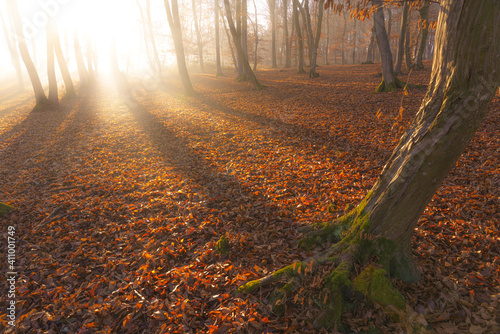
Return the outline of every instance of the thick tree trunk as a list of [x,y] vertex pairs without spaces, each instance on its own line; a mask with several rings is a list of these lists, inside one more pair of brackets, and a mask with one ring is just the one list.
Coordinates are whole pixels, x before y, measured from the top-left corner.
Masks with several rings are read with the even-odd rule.
[[195,95],[196,93],[192,85],[187,68],[185,58],[183,42],[182,37],[182,33],[179,16],[178,5],[177,0],[171,0],[172,4],[172,8],[171,8],[168,0],[164,0],[168,23],[170,28],[174,44],[179,73],[186,93],[188,95]]
[[214,0],[214,17],[215,33],[215,37],[216,59],[216,76],[223,76],[221,65],[220,44],[220,38],[219,17],[219,0]]
[[302,36],[300,24],[299,20],[298,5],[298,0],[292,0],[293,4],[294,21],[297,35],[299,49],[298,60],[298,73],[305,73],[304,66],[304,49]]
[[399,37],[397,57],[396,63],[394,71],[395,75],[399,75],[402,73],[401,70],[402,65],[403,61],[405,44],[405,39],[407,27],[407,23],[409,8],[408,1],[404,0],[400,31]]
[[311,55],[310,58],[310,66],[311,68],[309,73],[309,77],[311,78],[315,78],[319,76],[319,75],[316,71],[317,49],[315,44],[314,33],[313,34],[311,19],[309,7],[309,0],[304,0],[304,9],[306,16],[307,28],[309,43],[311,49],[310,50]]
[[231,10],[230,3],[229,5],[229,0],[224,0],[226,11],[226,16],[228,23],[229,28],[232,35],[235,46],[240,59],[242,60],[242,65],[248,78],[256,89],[262,89],[264,86],[259,83],[256,77],[249,64],[248,59],[245,55],[241,42],[241,36],[237,32],[235,25],[232,19]]
[[423,68],[423,56],[427,43],[429,23],[428,20],[429,14],[428,16],[430,2],[425,0],[423,6],[419,9],[420,17],[420,23],[421,27],[420,32],[421,34],[420,41],[416,58],[415,63],[416,68]]
[[7,2],[10,15],[13,21],[14,28],[17,36],[19,51],[22,59],[25,65],[32,84],[35,96],[36,104],[33,110],[41,109],[44,105],[48,104],[48,100],[43,89],[38,73],[32,60],[29,53],[23,33],[22,23],[18,7],[16,0],[8,0]]

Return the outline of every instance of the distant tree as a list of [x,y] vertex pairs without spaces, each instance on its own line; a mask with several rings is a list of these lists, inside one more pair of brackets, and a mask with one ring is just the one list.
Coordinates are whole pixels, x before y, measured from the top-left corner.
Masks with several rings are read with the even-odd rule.
[[404,54],[405,56],[405,40],[408,23],[408,19],[409,7],[408,0],[403,0],[403,10],[402,14],[400,30],[398,46],[397,59],[394,71],[395,75],[399,75],[402,73],[401,70]]
[[276,47],[276,0],[267,0],[269,8],[269,11],[271,23],[271,56],[272,68],[277,68]]
[[64,57],[56,24],[51,20],[49,23],[51,31],[54,49],[54,50],[62,77],[64,82],[66,92],[65,93],[64,97],[68,98],[76,95],[72,79],[66,61]]
[[198,52],[199,60],[200,70],[203,74],[205,71],[204,67],[203,54],[203,45],[202,38],[200,30],[199,23],[197,16],[196,7],[196,0],[192,0],[192,5],[193,19],[195,27],[196,33]]
[[86,67],[81,49],[80,43],[78,38],[78,34],[75,30],[73,34],[74,41],[74,45],[75,57],[80,80],[80,85],[84,87],[88,85],[90,81],[89,73],[88,72]]
[[298,5],[298,0],[292,0],[293,4],[293,12],[295,28],[297,36],[299,53],[298,56],[298,73],[305,73],[304,66],[304,49],[302,36],[299,17],[298,9],[299,3]]
[[181,80],[183,84],[185,91],[186,95],[195,95],[196,93],[192,85],[187,68],[184,51],[181,26],[179,16],[178,4],[177,0],[170,0],[172,5],[169,4],[169,0],[164,0],[164,4],[166,11],[167,18],[174,44],[175,49],[178,68]]
[[368,47],[366,60],[365,63],[372,63],[374,62],[375,40],[375,34],[376,36],[375,29],[375,22],[374,22],[372,27],[371,32],[370,42]]
[[11,58],[11,62],[16,72],[18,81],[18,87],[20,91],[24,90],[25,88],[23,76],[20,61],[19,56],[16,45],[16,41],[14,37],[10,33],[4,18],[0,12],[0,21],[2,22],[2,26],[7,45]]
[[219,17],[219,0],[214,0],[214,18],[215,34],[215,38],[216,60],[216,76],[223,76],[221,65],[220,38]]
[[10,16],[12,20],[17,37],[19,51],[26,68],[32,84],[35,96],[36,103],[34,109],[35,110],[40,110],[44,108],[48,104],[48,100],[43,89],[38,73],[29,53],[23,33],[22,22],[19,11],[17,1],[15,0],[7,0],[7,3]]
[[286,51],[285,52],[285,68],[290,68],[291,66],[291,40],[289,35],[288,26],[288,4],[289,0],[283,0],[283,18],[284,38]]
[[59,100],[58,99],[58,86],[56,76],[55,68],[54,45],[54,33],[55,26],[49,21],[46,27],[46,33],[47,55],[47,73],[48,77],[49,89],[48,100],[51,105],[58,105]]
[[262,89],[264,86],[260,84],[255,75],[249,64],[248,59],[245,55],[242,45],[241,39],[241,35],[237,31],[233,19],[232,20],[231,8],[229,0],[224,0],[225,7],[226,11],[226,16],[228,24],[233,40],[237,53],[242,62],[242,65],[245,71],[247,77],[256,89]]
[[424,51],[427,44],[428,35],[429,29],[429,12],[430,2],[426,0],[420,8],[419,10],[420,16],[420,42],[418,48],[415,64],[416,68],[423,68],[423,64],[422,60]]
[[[391,284],[390,278],[399,278],[406,282],[415,282],[421,278],[412,254],[411,242],[418,219],[437,190],[464,151],[486,114],[490,103],[500,85],[500,26],[497,21],[500,16],[500,2],[496,0],[443,0],[437,26],[435,52],[429,88],[414,119],[402,137],[373,187],[357,207],[342,217],[333,221],[320,224],[300,242],[303,247],[310,248],[323,243],[327,245],[326,250],[303,262],[297,262],[256,281],[249,282],[239,288],[239,292],[251,292],[266,284],[277,284],[272,296],[275,312],[280,310],[288,298],[293,298],[307,270],[308,274],[315,273],[321,265],[321,273],[315,274],[324,284],[324,308],[313,323],[317,327],[341,328],[341,316],[345,309],[345,301],[357,294],[362,294],[389,313],[405,312],[406,300]],[[425,331],[418,323],[410,323],[415,332]],[[350,280],[351,274],[355,275],[356,279]],[[330,270],[326,276],[324,270]]]

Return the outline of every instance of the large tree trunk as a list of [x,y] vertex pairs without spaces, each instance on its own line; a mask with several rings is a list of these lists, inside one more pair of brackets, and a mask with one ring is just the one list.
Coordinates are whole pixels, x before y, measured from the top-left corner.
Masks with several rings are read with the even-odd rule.
[[9,51],[11,58],[11,62],[13,66],[16,71],[18,82],[19,91],[23,91],[25,88],[23,76],[20,63],[19,56],[17,49],[15,45],[15,41],[14,37],[10,37],[9,30],[3,16],[0,12],[0,20],[2,23],[2,27],[4,31],[4,34]]
[[299,20],[298,5],[298,0],[292,0],[293,4],[294,21],[297,35],[299,49],[298,60],[298,73],[305,73],[304,66],[304,49],[302,36],[300,24]]
[[407,23],[409,8],[408,1],[404,0],[400,31],[399,37],[397,57],[396,63],[394,71],[395,75],[399,75],[402,74],[401,69],[403,61],[405,44],[405,39],[407,27]]
[[38,73],[32,60],[29,53],[23,33],[22,22],[19,12],[18,6],[16,0],[8,0],[7,2],[10,15],[13,21],[14,28],[17,36],[19,51],[22,59],[25,65],[32,84],[35,96],[36,103],[34,109],[37,110],[42,108],[48,104],[48,100],[43,89]]
[[216,76],[223,76],[221,65],[220,43],[220,38],[219,17],[219,0],[214,0],[214,15],[215,33],[215,37],[216,59]]
[[311,67],[309,75],[310,78],[315,78],[319,76],[319,75],[316,71],[317,49],[315,41],[314,34],[312,28],[311,18],[309,6],[309,0],[304,0],[304,9],[306,17],[307,29],[311,55],[310,58],[310,67]]
[[171,0],[172,4],[171,8],[168,0],[164,0],[168,23],[170,28],[174,44],[179,73],[186,93],[188,95],[195,95],[196,93],[192,85],[187,68],[185,58],[183,42],[182,37],[182,33],[179,16],[178,5],[177,0]]
[[416,58],[415,63],[416,68],[423,68],[423,61],[422,63],[423,56],[427,43],[428,32],[429,24],[428,20],[428,16],[430,2],[425,0],[423,6],[419,9],[421,30],[420,31],[421,34],[420,41]]
[[256,89],[262,89],[264,86],[259,83],[256,77],[249,64],[248,59],[245,55],[241,42],[241,36],[237,32],[231,13],[231,8],[228,0],[224,0],[226,11],[226,16],[228,23],[229,28],[232,35],[235,47],[236,47],[237,53],[242,62],[242,65],[245,71],[247,77]]
[[[311,271],[323,264],[336,265],[335,269],[324,279],[329,298],[324,302],[327,306],[314,322],[316,326],[339,326],[345,298],[342,292],[351,288],[362,293],[373,302],[382,306],[388,313],[392,310],[384,306],[393,305],[402,312],[406,310],[405,299],[391,285],[389,277],[399,278],[407,282],[416,282],[420,276],[411,253],[411,240],[419,217],[470,141],[487,112],[488,107],[500,84],[500,63],[497,58],[500,53],[500,24],[500,3],[496,0],[442,0],[436,35],[436,47],[431,77],[427,93],[414,120],[400,140],[392,155],[372,189],[355,209],[334,222],[321,224],[320,229],[311,232],[302,242],[305,247],[328,241],[336,242],[327,251],[308,260],[279,270],[269,276],[242,286],[239,290],[243,292],[253,291],[264,284],[288,281],[287,289],[276,290],[286,297],[293,294],[304,274],[306,268]],[[357,261],[366,266],[351,283],[350,276]],[[384,269],[368,264],[373,261],[378,262]]]
[[401,82],[397,78],[394,72],[392,54],[385,27],[384,14],[382,4],[382,0],[372,0],[373,4],[376,8],[374,16],[377,42],[382,64],[382,76],[383,74],[382,82],[377,89],[376,92],[387,91],[391,91],[398,87],[401,87]]

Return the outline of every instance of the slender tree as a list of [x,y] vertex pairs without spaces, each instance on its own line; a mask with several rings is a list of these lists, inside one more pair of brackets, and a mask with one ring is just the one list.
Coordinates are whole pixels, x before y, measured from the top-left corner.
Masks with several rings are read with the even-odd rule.
[[58,105],[59,100],[58,99],[58,86],[56,76],[55,68],[54,45],[54,30],[55,28],[53,24],[49,21],[46,27],[46,33],[47,55],[47,73],[48,77],[49,89],[48,100],[51,105]]
[[253,1],[255,13],[255,17],[254,32],[255,37],[254,40],[255,40],[254,47],[254,60],[253,71],[255,71],[257,70],[258,58],[258,45],[259,41],[258,28],[258,13],[256,3],[256,1],[254,0]]
[[418,48],[417,56],[416,57],[415,63],[416,69],[423,68],[423,63],[422,61],[425,48],[427,44],[429,25],[428,18],[429,20],[429,13],[428,15],[429,10],[430,2],[426,0],[422,6],[419,10],[420,18],[420,42]]
[[23,91],[25,88],[23,76],[17,47],[15,45],[16,42],[13,36],[9,32],[7,25],[2,14],[0,12],[0,21],[2,22],[2,26],[7,45],[11,58],[11,62],[16,72],[18,81],[18,87],[20,91]]
[[174,43],[178,68],[181,80],[183,84],[185,91],[186,95],[195,95],[196,93],[192,85],[187,68],[184,51],[181,26],[179,16],[178,4],[177,0],[171,0],[171,7],[168,0],[164,0],[164,4],[166,12],[168,22],[171,32]]
[[374,20],[373,25],[371,31],[371,33],[370,42],[368,47],[366,60],[365,63],[370,64],[374,62],[375,41],[375,22]]
[[215,37],[216,59],[216,76],[223,76],[222,67],[221,68],[220,40],[219,16],[219,0],[214,0],[214,15]]
[[289,0],[283,0],[283,18],[284,38],[286,51],[285,52],[285,68],[290,68],[291,66],[291,40],[289,36],[288,25],[288,4]]
[[299,7],[298,0],[292,0],[293,4],[293,12],[294,20],[296,31],[298,42],[299,51],[298,56],[298,73],[305,73],[304,66],[304,51],[303,42],[300,24],[299,20],[298,5]]
[[309,73],[309,77],[311,78],[315,78],[319,76],[319,75],[316,71],[317,50],[315,42],[314,35],[312,28],[311,17],[309,7],[309,0],[304,0],[304,10],[306,17],[307,30],[309,42],[310,50],[310,66],[311,68]]
[[396,76],[402,74],[401,69],[403,61],[405,44],[405,39],[407,27],[409,8],[408,0],[403,0],[403,10],[402,14],[400,32],[398,46],[397,58],[395,67],[394,71]]
[[204,68],[203,51],[203,45],[201,33],[200,34],[199,22],[197,18],[196,5],[196,0],[192,0],[192,6],[193,18],[196,32],[198,51],[200,70],[203,74],[205,70]]
[[414,67],[413,66],[411,54],[411,48],[410,29],[411,15],[408,16],[407,24],[407,28],[405,32],[405,50],[404,48],[405,56],[405,62],[408,70],[409,70]]
[[229,31],[226,24],[226,20],[224,20],[224,27],[226,34],[227,39],[229,48],[230,50],[233,61],[234,67],[235,67],[235,71],[238,72],[238,68],[239,68],[237,59],[234,52],[233,45],[231,41],[231,37]]
[[65,88],[65,93],[64,97],[67,98],[72,97],[76,95],[72,79],[65,59],[63,53],[61,45],[57,27],[54,21],[50,21],[52,31],[52,35],[54,50],[62,77],[64,82]]
[[271,23],[271,56],[272,68],[277,68],[276,49],[276,15],[275,11],[276,5],[276,0],[268,0],[269,11]]
[[250,66],[248,62],[248,58],[245,55],[241,42],[241,35],[238,34],[232,17],[230,3],[229,5],[229,0],[224,0],[225,7],[226,11],[226,17],[231,34],[233,38],[234,43],[237,53],[242,61],[242,64],[245,70],[246,75],[255,88],[256,89],[262,89],[264,86],[260,84]]
[[88,71],[87,70],[83,57],[77,33],[78,32],[74,31],[74,47],[75,55],[80,81],[81,86],[83,86],[83,87],[88,85],[90,80]]
[[43,89],[38,73],[29,53],[23,33],[22,23],[17,2],[16,0],[8,0],[7,2],[8,8],[14,27],[17,37],[19,51],[26,68],[32,84],[35,96],[36,103],[34,109],[34,110],[38,110],[43,109],[44,106],[48,104],[48,100]]
[[[303,262],[298,262],[259,280],[247,283],[239,288],[239,292],[251,292],[263,285],[272,283],[279,284],[274,295],[275,305],[284,303],[298,289],[307,269],[308,274],[314,273],[318,268],[335,268],[327,276],[321,271],[327,296],[324,300],[325,307],[313,323],[318,327],[340,327],[345,298],[353,295],[353,291],[358,291],[388,312],[395,309],[404,312],[406,307],[404,297],[391,285],[390,278],[399,278],[406,282],[419,281],[420,275],[412,255],[411,242],[418,219],[437,190],[464,151],[486,114],[490,103],[500,85],[500,63],[497,58],[500,53],[500,3],[496,0],[443,0],[437,26],[435,51],[429,88],[413,121],[401,139],[371,190],[356,208],[337,220],[319,225],[318,229],[310,231],[306,238],[302,240],[301,245],[309,248],[324,242],[334,242],[327,250]],[[351,273],[357,277],[351,281]]]

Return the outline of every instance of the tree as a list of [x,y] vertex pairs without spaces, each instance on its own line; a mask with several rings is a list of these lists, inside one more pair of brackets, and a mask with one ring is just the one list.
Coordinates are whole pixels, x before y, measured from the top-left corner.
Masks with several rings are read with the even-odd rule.
[[378,92],[387,91],[391,91],[397,88],[401,88],[404,86],[394,73],[392,54],[386,30],[385,25],[384,13],[383,11],[382,0],[372,0],[373,7],[375,7],[375,12],[374,16],[376,37],[382,64],[382,81],[376,90]]
[[269,11],[270,15],[271,23],[271,54],[272,68],[277,68],[276,49],[276,16],[275,12],[276,4],[276,0],[268,0]]
[[47,55],[47,71],[49,86],[48,102],[53,105],[58,105],[58,88],[55,70],[54,47],[54,27],[49,20],[46,29],[46,33]]
[[[311,69],[309,74],[310,78],[315,78],[320,75],[316,72],[317,48],[316,41],[314,37],[314,33],[313,33],[310,13],[309,6],[309,0],[304,0],[304,10],[306,18],[308,36],[311,56],[310,57],[310,65]],[[321,20],[318,20],[318,28],[320,29]],[[319,42],[319,37],[320,31],[318,31],[318,44]],[[321,8],[323,0],[320,0]],[[322,11],[320,16],[322,19]]]
[[187,68],[184,51],[181,26],[179,16],[178,4],[177,0],[170,0],[172,5],[169,4],[169,0],[164,0],[164,4],[166,11],[167,18],[173,39],[179,73],[186,93],[188,95],[195,95],[196,93],[192,85]]
[[408,0],[404,0],[403,5],[403,10],[402,14],[400,32],[398,46],[397,59],[394,71],[395,75],[399,75],[402,74],[401,70],[403,59],[405,52],[405,40],[408,23],[408,17],[409,7]]
[[[239,288],[239,292],[250,292],[265,284],[278,284],[274,297],[278,304],[292,294],[303,277],[305,268],[313,272],[325,264],[336,267],[324,280],[328,295],[325,308],[313,323],[318,327],[341,326],[340,321],[345,301],[349,295],[360,293],[389,313],[395,308],[404,313],[406,303],[403,297],[390,283],[390,278],[399,278],[406,282],[416,282],[420,276],[411,252],[411,239],[419,217],[472,138],[487,112],[488,106],[500,85],[500,26],[497,21],[500,14],[500,2],[493,0],[468,1],[464,0],[443,0],[437,26],[434,62],[428,90],[414,119],[402,137],[372,189],[355,209],[335,221],[320,224],[300,242],[304,248],[328,241],[335,243],[322,253],[314,257],[287,267],[259,280],[247,283]],[[350,279],[355,264],[359,262],[365,267],[354,280]],[[282,283],[287,284],[285,288],[278,287]]]
[[204,73],[204,69],[203,52],[203,46],[202,39],[200,31],[199,24],[197,17],[196,8],[196,0],[192,0],[192,6],[193,18],[195,26],[197,41],[198,50],[199,58],[200,70],[203,74]]
[[300,24],[299,18],[298,7],[298,0],[292,0],[293,4],[293,10],[294,22],[296,30],[298,42],[299,51],[298,60],[298,73],[305,73],[304,66],[304,51],[303,42]]
[[83,57],[77,33],[78,32],[74,31],[74,46],[76,62],[80,80],[80,84],[84,87],[88,85],[90,80],[88,71],[87,70]]
[[216,58],[216,76],[223,76],[221,65],[220,44],[220,38],[219,17],[219,0],[214,0],[214,14],[215,36]]
[[10,15],[12,19],[17,38],[19,51],[26,68],[32,84],[35,96],[36,103],[33,110],[39,110],[44,108],[48,104],[48,100],[43,89],[38,73],[33,62],[29,53],[23,33],[22,22],[16,0],[8,0],[7,2]]
[[371,33],[370,42],[368,47],[366,60],[365,62],[366,64],[370,64],[374,62],[374,56],[375,50],[374,46],[375,42],[375,24],[373,24],[371,31]]
[[230,3],[229,5],[229,0],[224,0],[225,7],[226,11],[226,16],[231,34],[233,38],[234,44],[238,55],[242,62],[242,65],[248,78],[255,88],[256,89],[262,89],[264,86],[260,84],[250,66],[248,61],[248,57],[246,57],[242,46],[241,35],[238,34],[232,17]]
[[11,58],[12,65],[16,71],[18,82],[19,91],[23,91],[25,88],[23,76],[20,63],[19,56],[17,49],[15,45],[15,39],[9,35],[9,31],[6,23],[3,16],[0,12],[0,20],[2,23],[3,31],[4,29],[4,34]]
[[285,49],[286,47],[285,56],[285,68],[290,68],[291,66],[291,40],[289,36],[288,27],[288,0],[283,0],[283,23],[284,31]]
[[57,28],[53,21],[48,24],[53,24],[52,29],[54,50],[60,70],[64,83],[66,92],[64,97],[68,98],[76,95],[72,79],[65,59],[63,53]]
[[417,54],[415,61],[415,65],[417,69],[423,68],[423,62],[422,64],[423,55],[425,48],[427,44],[427,40],[429,28],[428,15],[429,10],[430,2],[426,0],[422,6],[419,10],[420,18],[420,32],[421,36]]

